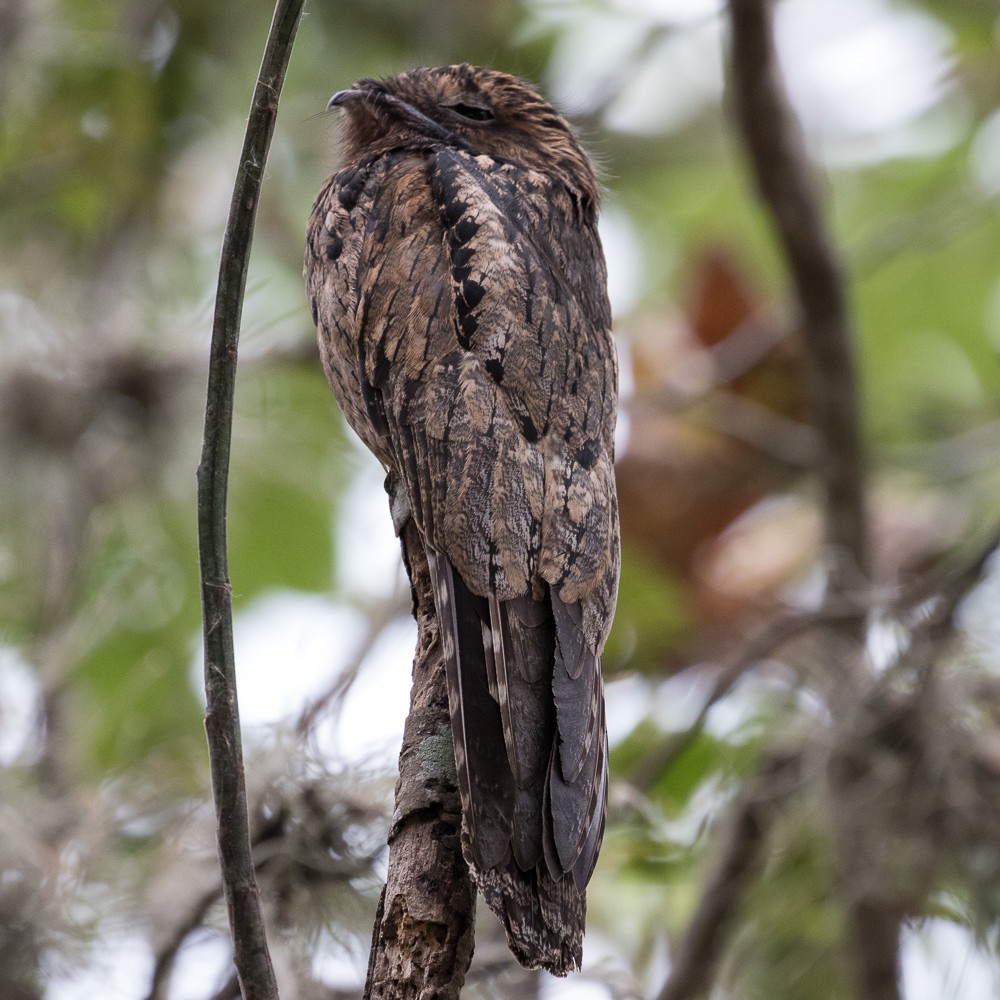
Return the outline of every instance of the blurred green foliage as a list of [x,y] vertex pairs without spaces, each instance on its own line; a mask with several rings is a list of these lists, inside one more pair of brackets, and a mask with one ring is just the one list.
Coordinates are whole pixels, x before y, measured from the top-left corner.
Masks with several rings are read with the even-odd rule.
[[[101,943],[105,919],[132,911],[145,934],[155,923],[156,902],[134,867],[115,865],[124,852],[138,852],[148,874],[204,810],[207,782],[197,679],[199,616],[193,498],[217,257],[248,103],[271,11],[268,4],[149,0],[12,0],[0,10],[0,458],[0,725],[9,735],[0,744],[0,867],[36,878],[49,894],[32,933],[45,947],[70,954],[79,936]],[[697,35],[721,71],[725,34],[711,4],[695,18],[675,4],[533,0],[372,0],[354,4],[314,3],[300,25],[264,186],[245,313],[229,507],[230,567],[237,609],[274,589],[354,596],[350,565],[340,550],[345,491],[359,462],[320,372],[299,276],[302,238],[312,196],[336,160],[336,121],[323,111],[328,95],[356,78],[400,71],[420,63],[482,62],[530,77],[551,93],[574,98],[574,112],[606,174],[606,205],[625,219],[640,251],[636,261],[609,242],[612,278],[636,290],[633,304],[616,319],[625,347],[645,328],[675,324],[702,250],[724,246],[769,312],[788,313],[787,278],[766,217],[754,199],[718,86],[653,130],[617,127],[615,105],[630,83]],[[880,481],[902,472],[918,495],[939,498],[947,514],[930,532],[991,520],[998,512],[999,437],[955,438],[1000,419],[1000,167],[1000,25],[993,2],[854,1],[858,32],[877,20],[891,36],[902,16],[921,16],[948,41],[937,65],[939,95],[927,112],[899,120],[894,154],[856,155],[879,137],[824,118],[822,92],[806,110],[807,138],[823,168],[832,230],[844,253],[856,310],[866,420]],[[695,905],[721,811],[768,741],[788,721],[764,698],[743,703],[743,725],[710,727],[644,788],[628,785],[636,764],[671,735],[651,710],[636,711],[634,729],[612,752],[613,773],[630,795],[612,796],[611,824],[591,901],[591,926],[608,941],[633,993],[658,988],[659,942],[677,935]],[[816,815],[804,806],[780,825],[773,860],[754,890],[723,970],[732,996],[845,997],[829,852]],[[688,582],[627,541],[618,623],[606,654],[611,676],[637,676],[650,701],[689,650],[710,650]],[[317,951],[358,954],[344,939],[363,936],[370,890],[340,938],[311,931]],[[312,764],[280,766],[265,751],[257,764],[291,786]],[[649,85],[628,101],[669,108],[677,94]],[[843,56],[833,77],[850,81],[854,64]],[[15,659],[34,680],[11,687]],[[90,884],[71,858],[93,858]],[[274,683],[281,686],[288,664],[274,663]],[[14,725],[24,704],[38,717]],[[337,885],[368,884],[355,872]],[[15,898],[0,889],[0,913]]]

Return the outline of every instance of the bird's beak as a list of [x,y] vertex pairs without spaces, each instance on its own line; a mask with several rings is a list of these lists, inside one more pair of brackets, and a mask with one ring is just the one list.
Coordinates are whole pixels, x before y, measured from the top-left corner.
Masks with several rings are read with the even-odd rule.
[[327,105],[327,111],[336,108],[341,107],[353,100],[363,97],[363,91],[356,89],[346,89],[336,92],[330,99]]

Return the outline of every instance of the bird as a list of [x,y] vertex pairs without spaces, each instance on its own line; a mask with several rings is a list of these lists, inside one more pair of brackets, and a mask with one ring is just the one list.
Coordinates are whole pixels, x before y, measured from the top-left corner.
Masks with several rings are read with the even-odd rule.
[[395,483],[394,523],[413,519],[428,560],[440,632],[462,813],[462,848],[475,884],[505,927],[509,948],[522,965],[563,975],[580,967],[588,885],[602,841],[607,807],[608,755],[601,659],[616,605],[620,562],[619,526],[613,462],[618,382],[605,261],[597,227],[601,189],[596,170],[567,120],[522,79],[493,69],[463,64],[420,68],[393,77],[361,80],[329,99],[342,118],[342,161],[315,199],[307,229],[304,274],[324,370],[346,419]]

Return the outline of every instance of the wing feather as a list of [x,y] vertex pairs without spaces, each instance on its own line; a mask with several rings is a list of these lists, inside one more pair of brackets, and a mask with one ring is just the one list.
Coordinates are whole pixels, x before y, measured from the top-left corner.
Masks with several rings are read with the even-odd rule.
[[476,864],[484,870],[501,865],[509,855],[514,791],[513,779],[506,755],[497,752],[495,734],[502,730],[499,706],[491,691],[482,637],[482,627],[486,601],[470,592],[445,558],[428,549],[428,558],[442,629],[442,645],[447,673],[456,762],[464,811]]

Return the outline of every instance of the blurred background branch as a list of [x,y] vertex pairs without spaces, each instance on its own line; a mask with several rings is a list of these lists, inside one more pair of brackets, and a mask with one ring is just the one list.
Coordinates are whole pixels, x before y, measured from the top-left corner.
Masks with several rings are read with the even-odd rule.
[[757,775],[748,782],[728,821],[730,827],[721,855],[715,862],[712,872],[678,947],[669,978],[656,1000],[688,1000],[709,994],[730,937],[735,930],[745,894],[758,867],[769,833],[785,800],[800,780],[801,762],[797,754],[765,757]]
[[801,130],[788,102],[777,62],[770,0],[729,0],[732,72],[731,91],[736,120],[746,146],[756,184],[770,211],[795,291],[797,310],[801,318],[803,343],[809,359],[809,405],[822,445],[817,469],[825,495],[826,542],[833,565],[832,590],[838,592],[863,586],[869,578],[866,472],[858,404],[859,392],[853,331],[841,262],[828,234],[814,169],[809,162]]

